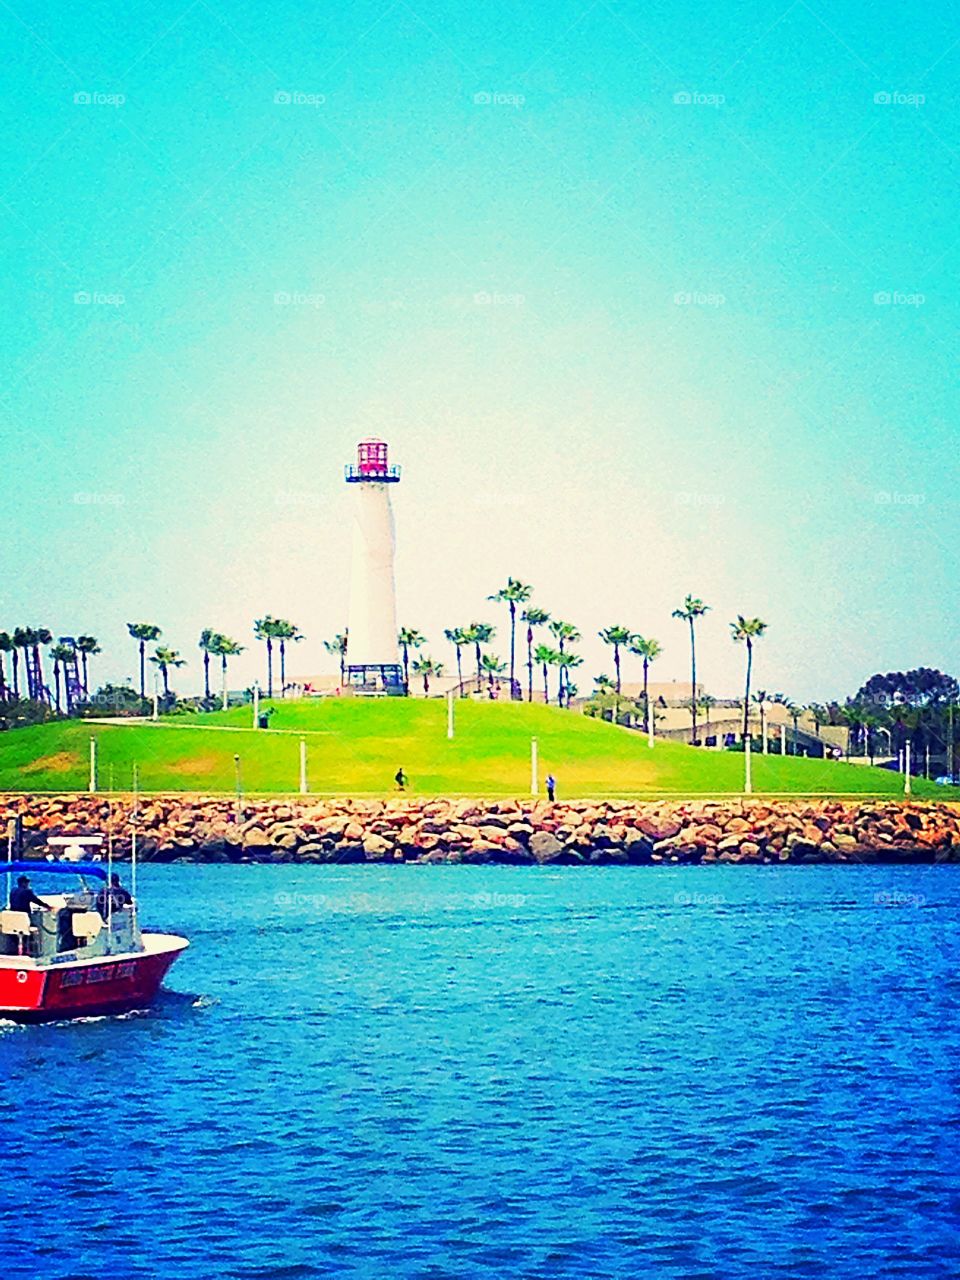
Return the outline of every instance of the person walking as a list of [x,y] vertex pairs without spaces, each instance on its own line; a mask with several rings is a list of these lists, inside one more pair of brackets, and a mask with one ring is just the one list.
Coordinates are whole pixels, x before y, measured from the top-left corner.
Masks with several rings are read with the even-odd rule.
[[550,802],[554,802],[555,800],[556,779],[552,774],[548,774],[546,780],[547,797]]
[[398,790],[405,791],[408,780],[401,765],[395,776],[395,780]]

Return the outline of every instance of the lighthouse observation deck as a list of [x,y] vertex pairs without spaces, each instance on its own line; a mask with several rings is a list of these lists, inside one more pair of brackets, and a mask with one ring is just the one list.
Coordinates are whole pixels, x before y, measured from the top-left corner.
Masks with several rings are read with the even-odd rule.
[[345,478],[348,483],[372,482],[377,483],[397,483],[400,479],[400,467],[388,465],[388,447],[385,441],[374,439],[359,442],[357,463],[345,466]]

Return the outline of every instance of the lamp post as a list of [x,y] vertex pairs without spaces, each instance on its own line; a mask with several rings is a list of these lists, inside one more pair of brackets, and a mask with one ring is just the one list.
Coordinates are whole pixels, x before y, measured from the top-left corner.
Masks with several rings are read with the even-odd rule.
[[89,741],[89,791],[94,794],[97,790],[97,745],[95,737],[91,737]]
[[252,728],[256,731],[259,727],[259,710],[260,692],[259,681],[255,680],[253,686],[253,719]]

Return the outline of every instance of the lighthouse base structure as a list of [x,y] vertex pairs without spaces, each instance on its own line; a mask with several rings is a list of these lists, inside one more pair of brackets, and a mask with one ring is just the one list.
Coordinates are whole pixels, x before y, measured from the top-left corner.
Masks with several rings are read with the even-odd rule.
[[347,665],[346,670],[347,687],[355,692],[367,694],[376,693],[399,696],[403,696],[405,692],[402,667],[398,664],[375,664]]

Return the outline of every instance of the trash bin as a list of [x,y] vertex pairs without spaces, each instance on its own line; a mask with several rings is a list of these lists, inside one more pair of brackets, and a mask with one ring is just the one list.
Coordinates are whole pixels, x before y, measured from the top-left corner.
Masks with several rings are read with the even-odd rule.
[[269,726],[269,717],[265,714],[260,714],[258,718],[258,725],[260,729],[267,729]]

